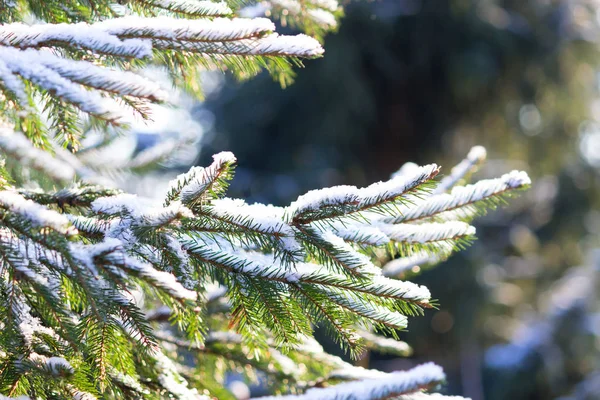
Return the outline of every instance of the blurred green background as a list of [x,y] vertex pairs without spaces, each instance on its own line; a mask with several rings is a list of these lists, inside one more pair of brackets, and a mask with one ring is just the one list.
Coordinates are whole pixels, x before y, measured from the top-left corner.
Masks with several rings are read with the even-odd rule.
[[233,150],[240,164],[229,196],[284,206],[306,190],[341,184],[363,185],[386,178],[406,161],[440,163],[448,172],[476,143],[488,148],[488,161],[476,178],[495,177],[514,169],[526,169],[534,180],[533,188],[505,210],[493,212],[478,223],[478,241],[468,250],[414,279],[428,286],[442,307],[412,321],[403,338],[415,347],[414,357],[396,360],[377,354],[368,355],[370,366],[386,370],[397,369],[430,359],[441,364],[448,374],[447,392],[479,399],[600,399],[597,374],[600,369],[597,308],[593,252],[600,232],[599,186],[600,150],[600,3],[596,1],[542,0],[489,1],[461,0],[383,0],[348,3],[339,31],[325,38],[326,57],[306,63],[306,68],[298,71],[295,83],[283,90],[266,75],[242,84],[229,80],[197,110],[199,119],[214,113],[214,125],[205,136],[198,165],[207,165],[213,152]]

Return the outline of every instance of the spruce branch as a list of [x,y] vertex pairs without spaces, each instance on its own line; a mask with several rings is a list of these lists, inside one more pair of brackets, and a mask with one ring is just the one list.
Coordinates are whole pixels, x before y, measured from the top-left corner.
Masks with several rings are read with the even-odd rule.
[[162,9],[190,16],[198,17],[217,16],[226,16],[234,14],[232,10],[225,2],[217,2],[201,0],[135,0],[138,2]]
[[[299,64],[298,58],[314,58],[322,55],[323,49],[316,40],[304,35],[282,36],[274,33],[275,25],[269,19],[220,18],[233,12],[226,4],[206,1],[144,1],[149,4],[185,14],[193,14],[204,17],[194,20],[165,15],[149,17],[130,15],[119,18],[108,18],[100,21],[93,19],[75,24],[44,24],[28,25],[18,22],[0,26],[0,88],[5,96],[24,111],[13,115],[13,123],[35,123],[36,139],[41,143],[48,142],[48,128],[65,143],[76,147],[82,134],[80,112],[111,125],[126,125],[131,118],[122,105],[127,105],[145,118],[145,102],[158,103],[170,100],[163,89],[153,81],[139,74],[139,68],[154,62],[163,63],[171,72],[174,80],[199,66],[226,65],[235,73],[250,75],[265,67],[278,75],[288,73],[290,65]],[[38,120],[38,99],[42,99],[42,107],[47,110],[55,109],[48,127]],[[180,56],[184,54],[196,53],[199,58]]]
[[341,186],[311,191],[300,197],[290,205],[289,218],[292,224],[301,225],[324,220],[337,218],[367,211],[376,212],[394,212],[393,206],[411,201],[419,197],[420,186],[434,178],[439,172],[437,165],[432,164],[427,166],[419,168],[410,175],[397,177],[385,182],[379,182],[361,189],[351,186]]
[[447,259],[449,256],[455,249],[450,243],[442,243],[437,248],[437,252],[432,254],[430,251],[424,250],[418,251],[408,256],[397,258],[386,263],[383,267],[382,272],[384,276],[391,277],[400,277],[411,271],[417,266],[419,271],[424,267],[432,266]]
[[502,203],[505,196],[509,196],[515,190],[527,188],[532,183],[525,173],[518,171],[513,171],[499,178],[480,181],[471,185],[455,187],[450,193],[443,193],[432,196],[415,207],[406,211],[400,216],[386,220],[394,224],[420,221],[428,219],[437,219],[443,221],[459,220],[464,219],[469,220],[485,212],[488,208],[493,208]]
[[[285,365],[315,356],[304,347],[316,325],[322,325],[355,358],[366,348],[405,354],[410,351],[406,345],[395,341],[398,331],[407,328],[408,318],[433,306],[428,288],[385,276],[396,275],[399,267],[378,267],[371,258],[384,247],[404,254],[402,271],[427,256],[432,260],[446,257],[472,239],[474,228],[462,221],[435,222],[425,210],[423,220],[401,219],[433,199],[447,198],[438,215],[448,211],[446,204],[462,206],[476,197],[463,191],[491,196],[501,188],[507,191],[523,187],[529,179],[522,173],[513,173],[494,181],[454,189],[448,194],[429,194],[439,167],[430,165],[362,189],[342,187],[308,193],[286,208],[245,203],[241,200],[224,198],[234,170],[235,156],[221,152],[207,168],[195,167],[172,181],[162,206],[132,195],[95,186],[75,186],[56,192],[16,190],[8,185],[0,194],[0,209],[4,226],[0,239],[0,260],[3,270],[0,313],[8,320],[6,338],[19,338],[21,346],[6,355],[13,361],[23,349],[44,344],[56,350],[44,357],[62,357],[77,370],[83,364],[95,381],[69,382],[70,390],[104,393],[152,393],[163,390],[181,398],[197,395],[199,388],[217,387],[203,383],[168,348],[174,344],[179,352],[193,351],[197,360],[226,358],[233,364],[264,371],[276,379],[290,379],[303,389],[323,383],[367,378],[365,398],[397,398],[437,385],[441,378],[421,383],[422,373],[393,374],[396,384],[388,383],[390,375],[349,367],[323,355],[325,365],[311,367],[322,376],[281,374]],[[25,372],[11,367],[11,360],[5,369],[10,377],[7,393],[39,393],[23,386],[30,383],[28,376],[51,373],[42,367]],[[240,336],[210,335],[225,329],[236,330]],[[243,354],[258,354],[256,361],[243,363]],[[223,354],[225,345],[236,350],[229,358]],[[262,357],[269,357],[275,369],[262,362]],[[369,333],[372,328],[393,338]],[[346,385],[335,390],[343,395]]]
[[[423,364],[408,371],[396,372],[388,374],[384,377],[376,379],[360,380],[355,382],[347,383],[327,388],[316,388],[308,390],[306,394],[294,396],[284,396],[283,399],[297,400],[308,399],[330,400],[346,399],[350,400],[356,398],[377,400],[390,399],[404,395],[411,394],[420,390],[434,387],[446,379],[440,367],[433,364]],[[264,400],[275,399],[271,397],[263,397]]]
[[398,340],[381,336],[365,330],[360,330],[359,334],[365,341],[366,346],[368,350],[374,351],[385,354],[391,354],[396,356],[405,357],[412,355],[413,351],[408,343]]
[[266,0],[246,7],[241,10],[241,15],[248,17],[255,16],[262,16],[268,14],[281,21],[282,25],[290,25],[299,29],[321,40],[326,33],[337,29],[339,19],[343,13],[341,6],[336,0]]
[[481,146],[473,146],[470,150],[465,159],[464,159],[458,164],[452,168],[450,174],[442,179],[436,188],[434,194],[442,193],[450,189],[459,181],[474,171],[479,165],[485,161],[487,154],[486,149]]

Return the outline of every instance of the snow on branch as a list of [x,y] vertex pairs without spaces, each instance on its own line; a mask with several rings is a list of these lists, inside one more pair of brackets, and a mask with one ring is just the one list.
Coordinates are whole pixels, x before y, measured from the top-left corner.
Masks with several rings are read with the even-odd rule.
[[9,67],[4,61],[0,60],[0,83],[4,88],[15,96],[21,104],[22,108],[28,108],[29,104],[29,98],[26,91],[26,88],[23,81],[16,75],[13,72]]
[[201,0],[137,0],[139,1],[155,7],[179,13],[188,14],[194,16],[224,16],[233,14],[233,12],[226,2],[217,2]]
[[396,224],[416,221],[434,217],[438,217],[443,220],[450,220],[476,216],[478,211],[477,207],[483,205],[483,209],[495,205],[500,200],[502,195],[514,190],[524,188],[531,184],[531,180],[524,171],[513,171],[498,178],[483,180],[471,185],[454,187],[451,192],[434,195],[419,203],[414,207],[403,210],[402,215],[397,217],[385,220]]
[[355,314],[373,321],[382,326],[403,330],[408,326],[408,320],[406,316],[398,312],[389,311],[389,309],[350,297],[347,293],[342,292],[329,288],[324,288],[324,292],[332,301]]
[[444,192],[452,187],[462,178],[473,170],[476,166],[484,161],[487,155],[486,149],[481,146],[474,146],[467,155],[468,156],[458,164],[452,168],[450,175],[444,177],[434,191],[435,194]]
[[[56,57],[33,49],[21,50],[9,47],[0,46],[0,56],[11,73],[31,82],[43,90],[52,93],[77,107],[82,111],[106,120],[119,120],[122,116],[122,111],[114,101],[102,96],[99,92],[86,90],[77,82],[63,76],[53,68],[47,66],[39,60],[59,59]],[[86,65],[94,66],[86,62],[82,62],[79,66]],[[27,96],[24,92],[19,97]]]
[[65,234],[72,234],[76,232],[71,228],[70,223],[67,217],[57,212],[40,205],[31,200],[28,200],[19,194],[13,191],[6,190],[0,192],[0,207],[23,218],[28,221],[33,225],[37,227],[45,227],[53,229],[58,232]]
[[209,397],[198,393],[197,389],[188,387],[188,383],[177,370],[177,365],[161,351],[157,351],[153,354],[155,363],[155,367],[159,372],[157,379],[165,389],[177,399],[202,400],[209,400]]
[[279,57],[296,57],[313,58],[321,55],[322,51],[319,46],[315,46],[314,38],[301,34],[293,36],[284,36],[274,33],[265,37],[261,38],[240,39],[235,41],[213,42],[175,42],[159,40],[154,44],[157,49],[164,50],[189,51],[189,52],[223,56],[231,55],[236,56],[256,56]]
[[21,164],[30,168],[41,171],[59,182],[69,182],[73,180],[76,172],[70,165],[55,158],[47,152],[33,146],[30,140],[21,133],[5,127],[0,127],[0,150],[14,158]]
[[390,338],[380,336],[365,330],[361,330],[359,333],[361,337],[365,340],[367,348],[384,354],[390,354],[397,356],[406,357],[412,355],[413,351],[408,343]]
[[35,335],[47,335],[56,339],[58,337],[54,330],[44,325],[40,319],[31,315],[31,309],[23,297],[24,296],[16,295],[13,297],[12,312],[17,318],[19,331],[26,345],[31,346]]
[[197,294],[193,291],[186,289],[177,279],[174,275],[168,272],[158,270],[149,264],[140,261],[125,254],[123,243],[117,239],[108,237],[105,241],[92,245],[71,244],[70,248],[72,256],[84,265],[95,271],[95,264],[102,262],[107,262],[121,269],[129,275],[138,277],[148,282],[152,285],[167,292],[175,298],[185,300],[196,300]]
[[[313,382],[359,381],[323,389],[312,389],[291,399],[401,398],[410,399],[445,398],[417,393],[444,380],[440,368],[429,364],[406,372],[386,373],[354,367],[307,344],[315,323],[322,323],[354,358],[365,348],[406,356],[411,351],[407,344],[393,340],[408,324],[408,318],[434,306],[428,289],[412,282],[390,279],[415,265],[443,260],[475,234],[473,226],[461,221],[436,222],[433,218],[401,220],[433,200],[444,205],[426,208],[417,215],[442,214],[473,199],[521,187],[529,181],[524,173],[513,172],[498,179],[453,189],[449,194],[429,194],[438,166],[410,167],[390,180],[360,189],[352,186],[311,191],[286,208],[225,198],[236,160],[231,152],[218,153],[209,167],[195,167],[172,181],[163,204],[96,186],[77,186],[56,192],[12,189],[8,183],[0,194],[0,211],[6,226],[0,230],[0,272],[0,301],[13,306],[1,312],[21,315],[10,320],[16,336],[27,348],[53,340],[75,348],[74,353],[50,352],[45,357],[63,357],[78,372],[79,345],[91,353],[90,367],[98,369],[101,385],[117,382],[133,391],[149,390],[142,376],[134,378],[111,366],[106,354],[142,352],[162,393],[194,398],[197,379],[186,372],[189,368],[169,358],[173,348],[186,348],[205,362],[224,359],[239,367],[256,369],[298,385],[299,391]],[[0,140],[0,148],[35,159],[36,149]],[[52,369],[38,363],[47,374],[70,371],[55,359]],[[297,362],[319,371],[319,377],[293,368]],[[404,257],[379,267],[399,251]],[[389,335],[390,339],[371,333],[369,329]],[[37,309],[40,300],[52,307]]]
[[193,216],[192,212],[179,201],[173,202],[166,207],[153,207],[138,200],[137,195],[125,194],[116,194],[118,195],[98,198],[91,203],[91,209],[101,214],[114,215],[122,215],[126,218],[132,219],[132,223],[137,226],[154,227],[160,227],[168,224],[180,218]]
[[179,239],[183,246],[194,257],[198,257],[203,262],[233,273],[242,274],[271,281],[294,285],[299,283],[334,288],[413,303],[423,306],[427,306],[430,298],[430,292],[426,287],[417,285],[411,282],[404,282],[385,278],[379,275],[374,275],[369,281],[349,281],[346,276],[330,272],[327,267],[316,264],[304,263],[296,263],[292,269],[275,261],[273,257],[236,249],[231,245],[221,242],[216,242],[211,238],[207,238],[187,236]]
[[363,209],[368,209],[387,202],[399,200],[401,203],[412,200],[408,195],[414,195],[417,188],[422,184],[436,177],[440,169],[436,164],[430,164],[416,169],[413,173],[408,175],[391,179],[387,181],[374,183],[360,190],[360,207]]
[[74,373],[74,369],[69,362],[65,359],[61,357],[47,357],[43,355],[36,353],[31,353],[26,361],[30,362],[37,367],[48,371],[51,375],[58,376],[72,375]]
[[444,260],[452,253],[453,249],[452,243],[440,243],[437,248],[437,252],[433,254],[429,251],[422,250],[414,253],[409,256],[394,259],[384,265],[382,271],[383,275],[389,277],[397,277],[409,271],[415,267],[427,266],[436,264]]
[[344,216],[361,211],[383,211],[394,212],[394,208],[390,207],[390,203],[398,202],[400,203],[407,202],[417,195],[419,186],[435,177],[439,173],[438,165],[433,164],[417,168],[409,175],[398,176],[387,181],[375,183],[367,187],[359,189],[353,186],[341,186],[311,191],[299,197],[296,201],[292,203],[287,211],[293,224],[304,224],[321,220]]
[[139,39],[127,39],[123,40],[95,24],[81,23],[76,24],[46,24],[30,25],[19,23],[7,24],[0,26],[0,45],[24,49],[31,48],[56,47],[76,47],[97,53],[125,57],[142,58],[152,56],[152,46],[150,42]]
[[[0,25],[0,88],[23,109],[33,111],[35,103],[28,82],[39,92],[46,93],[67,103],[79,110],[113,125],[120,125],[130,121],[131,113],[124,104],[145,115],[142,109],[143,101],[160,102],[169,100],[162,89],[155,83],[131,70],[155,61],[164,65],[173,73],[202,65],[210,67],[215,60],[236,72],[258,71],[267,64],[263,57],[274,57],[284,60],[292,57],[293,61],[272,64],[284,71],[296,58],[313,58],[323,55],[323,49],[317,40],[305,35],[288,36],[275,34],[275,25],[269,19],[219,18],[232,12],[226,4],[207,1],[149,1],[152,5],[214,18],[187,19],[168,16],[146,17],[132,15],[119,18],[111,18],[92,23],[27,25],[22,23]],[[174,55],[185,51],[196,62],[184,63]],[[188,52],[199,53],[208,58],[192,57]],[[243,59],[238,56],[257,56],[258,58]],[[70,117],[78,119],[77,113],[73,111]],[[121,66],[122,70],[108,66]],[[52,118],[67,118],[53,115]],[[132,63],[131,58],[140,60]],[[42,97],[42,103],[49,101]]]
[[392,239],[391,240],[398,242],[423,244],[433,242],[453,240],[460,238],[466,238],[475,235],[475,227],[465,223],[457,221],[452,221],[444,223],[406,224],[382,224],[377,227]]
[[[316,388],[308,390],[305,394],[280,397],[286,400],[345,400],[358,399],[371,400],[386,399],[411,393],[436,386],[445,380],[445,376],[440,367],[431,363],[427,363],[416,367],[410,370],[390,373],[385,377],[373,379],[367,379],[338,385],[327,388]],[[262,400],[275,400],[277,397],[263,397]]]
[[336,16],[340,8],[340,4],[334,0],[267,0],[245,7],[240,10],[240,15],[246,17],[255,17],[269,14],[280,20],[285,24],[290,24],[310,33],[319,35],[336,28],[338,24]]
[[175,180],[170,183],[170,190],[167,196],[166,204],[176,196],[180,196],[181,200],[184,204],[189,204],[200,203],[211,197],[219,197],[224,193],[228,186],[228,180],[231,179],[232,168],[236,161],[235,156],[230,152],[222,152],[213,156],[213,162],[208,168],[196,167],[192,168],[187,174],[182,174]]
[[376,226],[374,226],[367,224],[359,224],[336,222],[330,225],[336,235],[347,241],[361,245],[380,246],[389,243],[391,239]]
[[168,101],[167,94],[158,84],[151,80],[131,72],[105,68],[94,65],[83,61],[69,60],[55,56],[46,52],[35,52],[38,58],[38,62],[46,67],[55,71],[62,77],[91,88],[102,90],[112,93],[117,93],[123,96],[130,96],[147,99],[155,102]]
[[296,234],[292,226],[283,221],[283,209],[278,207],[255,204],[249,205],[240,200],[226,199],[212,201],[212,206],[208,209],[204,211],[211,216],[214,216],[223,222],[232,224],[234,232],[243,232],[251,235],[255,233],[260,235],[267,236],[271,238],[270,244],[275,246],[273,250],[277,253],[280,249],[286,260],[302,260],[305,255],[302,247],[296,238]]
[[269,19],[263,18],[248,19],[238,18],[231,19],[223,18],[192,20],[164,17],[149,18],[133,16],[111,19],[97,23],[92,25],[110,34],[120,38],[135,38],[152,39],[169,41],[206,42],[224,42],[257,37],[275,31],[275,25]]
[[376,275],[380,274],[380,270],[373,264],[368,256],[359,252],[341,238],[329,231],[317,232],[320,242],[313,242],[323,252],[328,253],[333,261],[352,273],[359,275],[369,274]]
[[415,393],[400,396],[395,400],[469,400],[471,399],[460,396],[446,396],[438,393],[434,393],[430,394],[426,393],[415,392]]

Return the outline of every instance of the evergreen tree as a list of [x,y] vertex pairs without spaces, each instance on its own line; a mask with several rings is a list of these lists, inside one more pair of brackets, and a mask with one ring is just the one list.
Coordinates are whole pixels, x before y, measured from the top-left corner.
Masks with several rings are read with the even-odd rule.
[[[402,338],[410,342],[416,356],[442,363],[452,391],[479,400],[554,398],[570,393],[592,365],[588,360],[600,357],[588,347],[581,359],[542,346],[538,361],[517,370],[509,366],[503,374],[484,361],[487,347],[514,341],[533,320],[544,319],[554,285],[570,267],[582,264],[590,248],[598,247],[598,208],[600,201],[598,178],[598,74],[598,3],[589,0],[527,1],[432,0],[408,1],[381,0],[376,2],[355,2],[348,5],[338,33],[326,37],[327,58],[309,64],[298,75],[295,85],[282,92],[264,76],[237,86],[232,80],[218,96],[207,96],[206,107],[215,113],[214,135],[206,135],[200,166],[214,153],[228,148],[243,160],[229,195],[282,204],[310,188],[348,183],[359,185],[387,176],[402,158],[421,163],[434,159],[444,166],[458,158],[473,144],[484,144],[492,161],[478,171],[478,177],[493,177],[497,170],[526,169],[536,183],[532,189],[509,208],[477,221],[478,240],[470,250],[450,259],[442,268],[421,274],[416,279],[432,291],[444,307],[414,321]],[[407,361],[375,353],[368,358],[371,366],[396,369]],[[578,348],[586,343],[577,334],[560,334],[560,348]],[[256,149],[267,146],[277,152],[266,161]],[[225,117],[237,110],[242,110],[237,119]],[[448,325],[438,324],[443,316]],[[337,80],[328,78],[336,71]]]
[[[399,331],[407,328],[407,319],[437,305],[426,287],[393,278],[412,267],[437,263],[474,240],[473,219],[531,182],[524,172],[515,171],[470,185],[464,184],[486,155],[478,146],[444,178],[438,181],[439,166],[406,164],[389,179],[363,188],[340,186],[307,192],[285,208],[225,198],[237,159],[229,152],[218,153],[208,167],[194,167],[170,181],[161,205],[95,182],[116,173],[144,173],[187,145],[183,142],[159,142],[121,165],[101,166],[90,158],[127,133],[132,113],[148,119],[150,103],[169,102],[169,92],[147,74],[152,67],[166,70],[174,85],[200,96],[199,75],[202,68],[227,70],[244,79],[266,68],[282,85],[290,82],[293,67],[302,59],[319,57],[324,51],[317,40],[305,35],[279,36],[272,21],[254,16],[264,12],[318,37],[335,27],[339,6],[333,1],[264,1],[255,5],[194,0],[69,1],[5,1],[0,12],[0,79],[3,110],[0,143],[5,164],[0,182],[0,393],[12,397],[51,399],[134,398],[233,398],[223,383],[227,372],[241,372],[249,378],[265,377],[273,393],[308,399],[436,399],[443,395],[425,393],[445,381],[440,367],[428,363],[406,371],[387,373],[357,367],[323,351],[311,334],[320,325],[354,358],[369,347],[404,355],[410,351],[408,345],[397,340]],[[86,148],[86,137],[99,137],[98,142]]]

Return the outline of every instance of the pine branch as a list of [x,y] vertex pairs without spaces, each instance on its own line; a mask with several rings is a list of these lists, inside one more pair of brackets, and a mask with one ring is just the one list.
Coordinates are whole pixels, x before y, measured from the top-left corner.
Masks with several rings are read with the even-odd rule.
[[342,15],[342,10],[338,2],[334,0],[267,0],[246,7],[241,10],[240,15],[247,17],[251,17],[262,16],[266,14],[270,14],[276,19],[280,20],[283,26],[289,25],[309,34],[316,37],[321,40],[326,33],[337,29],[339,19]]
[[60,161],[47,152],[35,147],[23,134],[19,133],[5,127],[0,126],[0,148],[4,155],[14,158],[19,165],[27,167],[31,169],[38,170],[60,183],[65,184],[74,181],[76,170],[66,163]]
[[524,172],[513,171],[499,178],[480,181],[474,184],[461,187],[456,187],[448,194],[438,194],[431,197],[410,210],[406,210],[401,216],[390,219],[386,221],[394,224],[401,223],[415,222],[433,218],[441,220],[470,219],[479,215],[489,208],[494,208],[503,201],[503,196],[508,195],[515,190],[527,188],[531,182],[529,178]]
[[447,396],[436,393],[431,394],[415,392],[411,394],[403,395],[397,398],[397,400],[471,400],[465,397],[457,396]]
[[[33,99],[34,93],[41,93],[45,109],[59,107],[59,112],[53,113],[50,126],[63,142],[76,148],[81,134],[78,110],[110,125],[121,125],[127,123],[128,117],[121,104],[126,103],[138,111],[143,101],[160,102],[168,100],[162,88],[154,82],[138,74],[136,69],[154,60],[166,63],[176,80],[179,72],[196,69],[199,64],[210,67],[205,58],[209,57],[242,74],[254,74],[265,67],[276,74],[287,73],[290,64],[298,64],[298,58],[317,58],[324,52],[317,41],[305,35],[281,36],[274,33],[275,28],[272,22],[263,18],[250,19],[204,18],[191,20],[167,16],[143,17],[131,15],[119,18],[82,22],[75,25],[48,24],[26,25],[22,23],[6,24],[0,27],[0,74],[3,92],[26,112],[25,120],[36,121],[41,143],[47,140],[44,127],[35,117],[39,112]],[[210,17],[231,14],[231,9],[223,3],[213,3],[206,1],[145,1],[151,5],[169,8],[174,11]],[[196,53],[202,55],[193,66],[181,54]],[[22,116],[14,115],[14,121],[21,120]],[[96,63],[90,54],[99,59],[101,63]],[[248,56],[258,57],[253,62]],[[35,89],[33,93],[29,90],[29,86]]]
[[[407,373],[405,387],[387,382],[391,375],[355,368],[305,347],[315,325],[321,325],[355,358],[366,348],[407,354],[407,345],[363,331],[373,328],[397,338],[397,331],[407,328],[408,318],[433,306],[429,290],[421,285],[386,278],[369,257],[386,247],[405,255],[403,270],[428,255],[429,260],[446,257],[473,237],[475,228],[461,221],[437,222],[429,214],[421,220],[400,220],[431,200],[450,195],[447,204],[463,204],[462,187],[443,195],[428,195],[437,166],[418,167],[389,181],[362,189],[341,187],[307,194],[287,208],[247,204],[241,200],[223,199],[233,174],[235,156],[222,152],[208,168],[197,167],[173,180],[162,207],[135,196],[94,186],[76,186],[56,192],[20,190],[7,186],[0,193],[0,214],[4,228],[0,232],[0,274],[4,279],[0,293],[0,314],[9,321],[7,332],[0,336],[0,349],[10,339],[29,350],[42,343],[54,350],[44,357],[63,357],[77,373],[86,367],[90,372],[80,382],[67,379],[59,390],[137,396],[163,391],[184,399],[198,395],[194,387],[219,392],[213,381],[204,384],[166,348],[162,354],[158,343],[172,343],[183,352],[193,350],[199,364],[208,356],[216,362],[230,344],[236,349],[228,361],[267,371],[271,377],[296,381],[299,391],[326,382],[373,378],[364,384],[372,398],[395,398],[435,385],[439,380],[420,385],[421,374]],[[0,357],[9,384],[4,393],[39,393],[41,386]],[[301,376],[282,373],[287,364],[306,362],[313,357],[321,357],[323,366],[311,364],[311,372]],[[34,377],[53,373],[51,368],[33,365],[27,373]],[[209,333],[232,328],[241,334],[234,339]],[[506,190],[521,187],[527,176],[513,172],[522,184],[506,186]],[[243,354],[256,354],[255,361],[243,363]],[[389,275],[390,267],[384,267],[383,274]],[[210,289],[215,282],[223,286]]]
[[165,202],[165,206],[175,199],[179,197],[184,204],[188,204],[192,207],[205,203],[210,199],[220,198],[228,188],[229,182],[233,176],[233,170],[236,159],[232,153],[228,152],[223,152],[213,156],[214,161],[208,168],[197,167],[193,167],[188,173],[180,175],[170,183],[170,188]]
[[346,216],[365,211],[394,213],[394,205],[405,203],[419,197],[418,191],[423,184],[432,179],[438,174],[439,168],[434,164],[417,169],[412,175],[393,178],[386,182],[379,182],[365,188],[360,189],[350,186],[339,186],[331,188],[310,191],[291,204],[289,211],[289,219],[293,225],[301,225],[339,217]]
[[384,354],[390,354],[395,356],[406,357],[411,356],[413,352],[412,348],[410,347],[408,343],[394,339],[380,336],[365,330],[359,332],[360,336],[365,340],[365,343],[368,350],[375,351]]
[[382,271],[383,275],[389,277],[400,277],[409,272],[414,272],[415,267],[418,267],[418,272],[423,267],[433,266],[447,259],[451,253],[455,250],[451,243],[447,243],[437,247],[437,252],[432,254],[432,252],[424,250],[415,252],[411,255],[394,259],[384,265]]
[[197,17],[216,16],[227,16],[233,14],[232,9],[224,2],[215,2],[203,0],[136,0],[136,1],[155,7],[181,14]]
[[476,146],[471,148],[465,159],[451,169],[451,173],[442,179],[436,188],[434,194],[442,193],[450,189],[460,180],[477,168],[479,164],[483,163],[486,159],[487,153],[484,147],[480,146]]
[[[303,395],[291,396],[284,396],[283,399],[317,399],[328,400],[354,399],[356,398],[377,400],[375,399],[390,399],[436,386],[446,379],[440,367],[433,364],[423,364],[408,371],[404,371],[391,373],[385,377],[377,379],[365,380],[347,383],[327,388],[319,388],[311,389]],[[276,399],[273,397],[263,397],[264,400]]]

